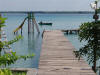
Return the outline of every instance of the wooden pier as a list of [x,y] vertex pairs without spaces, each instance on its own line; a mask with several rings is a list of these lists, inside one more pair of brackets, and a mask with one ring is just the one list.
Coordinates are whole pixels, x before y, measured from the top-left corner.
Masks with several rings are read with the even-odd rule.
[[96,75],[92,70],[91,68],[82,58],[79,60],[76,58],[73,52],[75,49],[66,37],[65,38],[62,32],[57,30],[58,31],[54,30],[56,31],[45,31],[43,37],[42,52],[41,50],[40,60],[39,64],[38,75]]
[[79,29],[69,29],[65,30],[62,30],[62,32],[66,32],[66,34],[75,34],[79,33]]

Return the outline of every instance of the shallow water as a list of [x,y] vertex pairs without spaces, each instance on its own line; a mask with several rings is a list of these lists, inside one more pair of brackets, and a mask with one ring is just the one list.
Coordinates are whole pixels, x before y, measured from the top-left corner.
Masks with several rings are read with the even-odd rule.
[[[41,31],[40,35],[38,35],[37,30],[36,32],[36,28],[34,34],[32,32],[29,36],[28,34],[27,21],[26,21],[24,26],[23,27],[23,36],[24,38],[18,42],[12,45],[12,49],[17,52],[18,55],[25,55],[33,53],[35,53],[35,57],[31,59],[27,59],[26,61],[22,59],[23,60],[19,60],[14,64],[13,64],[8,67],[20,67],[25,68],[23,67],[28,68],[38,68],[38,64],[40,55],[41,47],[42,39],[41,34],[44,29],[47,30],[56,30],[54,29],[58,30],[57,29],[61,30],[66,29],[73,29],[80,28],[78,27],[82,24],[80,23],[91,21],[93,21],[92,16],[94,14],[44,14],[36,13],[35,16],[37,23],[41,22],[39,21],[47,22],[51,22],[54,24],[51,26],[39,26],[40,31]],[[18,27],[27,15],[28,14],[16,13],[7,13],[3,14],[3,16],[8,18],[6,22],[6,26],[7,25],[5,28],[8,40],[10,40],[14,38],[16,36],[13,34],[13,30],[17,28],[15,27]],[[77,35],[71,36],[73,35],[68,35],[70,36],[67,36],[71,41],[73,45],[74,45],[76,49],[78,49],[85,43],[81,43],[81,45],[77,39]],[[19,33],[20,35],[20,30]],[[78,44],[73,44],[76,43]]]

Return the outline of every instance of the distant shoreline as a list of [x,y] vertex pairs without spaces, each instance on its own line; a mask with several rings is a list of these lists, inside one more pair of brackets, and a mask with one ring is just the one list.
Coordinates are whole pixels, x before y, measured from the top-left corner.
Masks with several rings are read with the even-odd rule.
[[57,14],[93,14],[95,12],[91,11],[0,11],[0,13],[27,13],[31,12],[36,13],[45,13],[50,14],[48,13],[52,14],[50,13]]

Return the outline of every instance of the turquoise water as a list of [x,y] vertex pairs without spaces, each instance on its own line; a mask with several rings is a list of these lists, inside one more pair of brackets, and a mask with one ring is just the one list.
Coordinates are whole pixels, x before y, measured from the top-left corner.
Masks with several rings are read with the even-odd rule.
[[[41,32],[38,36],[38,33],[36,32],[36,28],[35,31],[34,35],[33,33],[30,33],[29,37],[28,34],[27,25],[27,21],[26,21],[24,26],[23,27],[23,36],[24,38],[18,42],[12,45],[12,49],[17,52],[18,55],[25,55],[33,53],[35,53],[35,57],[31,59],[27,59],[26,61],[22,59],[23,60],[19,60],[14,64],[10,65],[10,67],[18,67],[25,68],[23,67],[28,68],[38,68],[38,64],[40,55],[41,47],[42,39],[41,35],[43,30],[45,29],[46,30],[56,30],[54,29],[58,30],[69,29],[73,29],[80,28],[78,27],[82,24],[80,23],[91,21],[93,21],[92,16],[94,14],[44,14],[36,13],[35,16],[37,23],[41,21],[46,22],[51,22],[54,24],[51,26],[39,26],[39,28]],[[16,36],[13,34],[13,30],[21,24],[21,23],[27,15],[28,14],[16,13],[8,13],[6,14],[7,13],[3,14],[3,16],[8,18],[6,22],[6,26],[7,25],[5,28],[8,40],[10,40],[14,38]],[[80,44],[78,40],[77,39],[78,36],[76,35],[70,35],[66,37],[73,41],[71,41],[73,45],[74,45],[76,49],[78,49],[83,45],[85,44],[83,43]],[[20,32],[19,33],[20,35]]]

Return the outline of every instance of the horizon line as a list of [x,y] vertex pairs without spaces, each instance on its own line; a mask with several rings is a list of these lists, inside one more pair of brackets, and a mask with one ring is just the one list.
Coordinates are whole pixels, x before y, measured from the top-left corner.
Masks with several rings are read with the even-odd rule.
[[94,13],[94,11],[0,11],[0,13],[30,13],[28,12],[37,13]]

